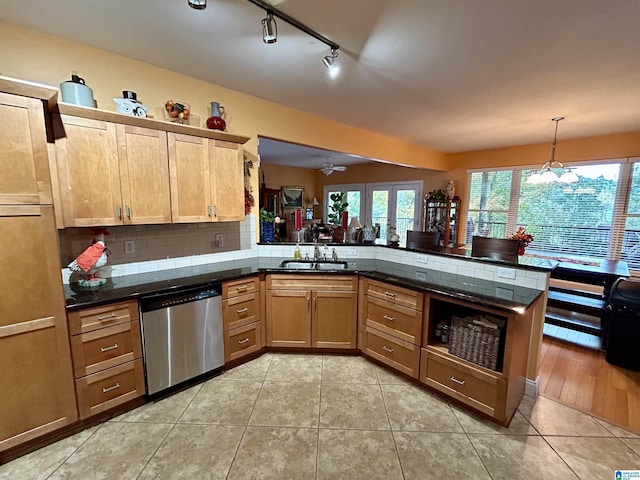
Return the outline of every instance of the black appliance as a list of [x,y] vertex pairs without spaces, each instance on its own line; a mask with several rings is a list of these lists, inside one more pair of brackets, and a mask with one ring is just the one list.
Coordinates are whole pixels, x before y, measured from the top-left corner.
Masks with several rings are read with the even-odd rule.
[[609,297],[609,302],[611,309],[611,313],[609,321],[609,331],[606,355],[606,361],[611,364],[635,371],[640,371],[640,281],[620,278],[613,285]]

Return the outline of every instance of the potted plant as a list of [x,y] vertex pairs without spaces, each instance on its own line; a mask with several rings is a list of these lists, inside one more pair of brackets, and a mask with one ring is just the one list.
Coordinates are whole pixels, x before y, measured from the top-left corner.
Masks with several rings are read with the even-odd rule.
[[346,202],[346,193],[341,193],[337,192],[330,195],[330,200],[333,202],[330,206],[331,212],[328,216],[329,223],[337,226],[341,226],[342,213],[346,210],[348,206],[348,202]]
[[270,212],[261,207],[260,212],[261,238],[261,242],[270,243],[274,242],[275,237],[274,233],[275,231],[274,224],[276,216],[273,212]]

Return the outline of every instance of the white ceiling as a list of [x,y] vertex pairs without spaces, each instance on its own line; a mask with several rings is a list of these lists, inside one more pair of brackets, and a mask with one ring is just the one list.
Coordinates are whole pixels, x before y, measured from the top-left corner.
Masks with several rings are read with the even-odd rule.
[[260,21],[265,12],[245,0],[208,0],[208,8],[199,12],[188,7],[186,0],[23,0],[0,2],[0,18],[174,70],[204,80],[345,123],[376,131],[444,152],[454,152],[551,141],[553,134],[552,116],[566,116],[559,128],[558,139],[640,130],[640,27],[640,0],[271,0],[279,9],[339,44],[342,70],[338,78],[330,79],[321,61],[329,52],[325,45],[279,20],[277,44],[262,44]]

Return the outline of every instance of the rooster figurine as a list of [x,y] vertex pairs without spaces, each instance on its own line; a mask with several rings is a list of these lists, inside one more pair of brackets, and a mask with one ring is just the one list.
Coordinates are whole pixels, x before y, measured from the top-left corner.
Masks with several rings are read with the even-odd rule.
[[79,286],[87,288],[93,288],[98,287],[106,283],[106,279],[97,277],[95,273],[101,267],[107,263],[107,256],[109,252],[104,241],[104,236],[110,234],[105,228],[93,228],[92,232],[94,239],[91,246],[86,249],[74,260],[68,266],[72,271],[80,273],[83,277],[79,281]]

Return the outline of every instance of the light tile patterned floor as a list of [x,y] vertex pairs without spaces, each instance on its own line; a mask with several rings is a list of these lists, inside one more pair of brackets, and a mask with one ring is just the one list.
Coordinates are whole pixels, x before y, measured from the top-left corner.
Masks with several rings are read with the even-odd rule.
[[640,437],[543,397],[525,397],[509,428],[502,428],[452,404],[439,395],[419,387],[361,357],[328,355],[268,354],[158,402],[151,403],[1,466],[0,480],[77,479],[133,480],[138,479],[364,479],[368,480],[469,478],[474,479],[558,479],[611,480],[615,469],[640,470]]

